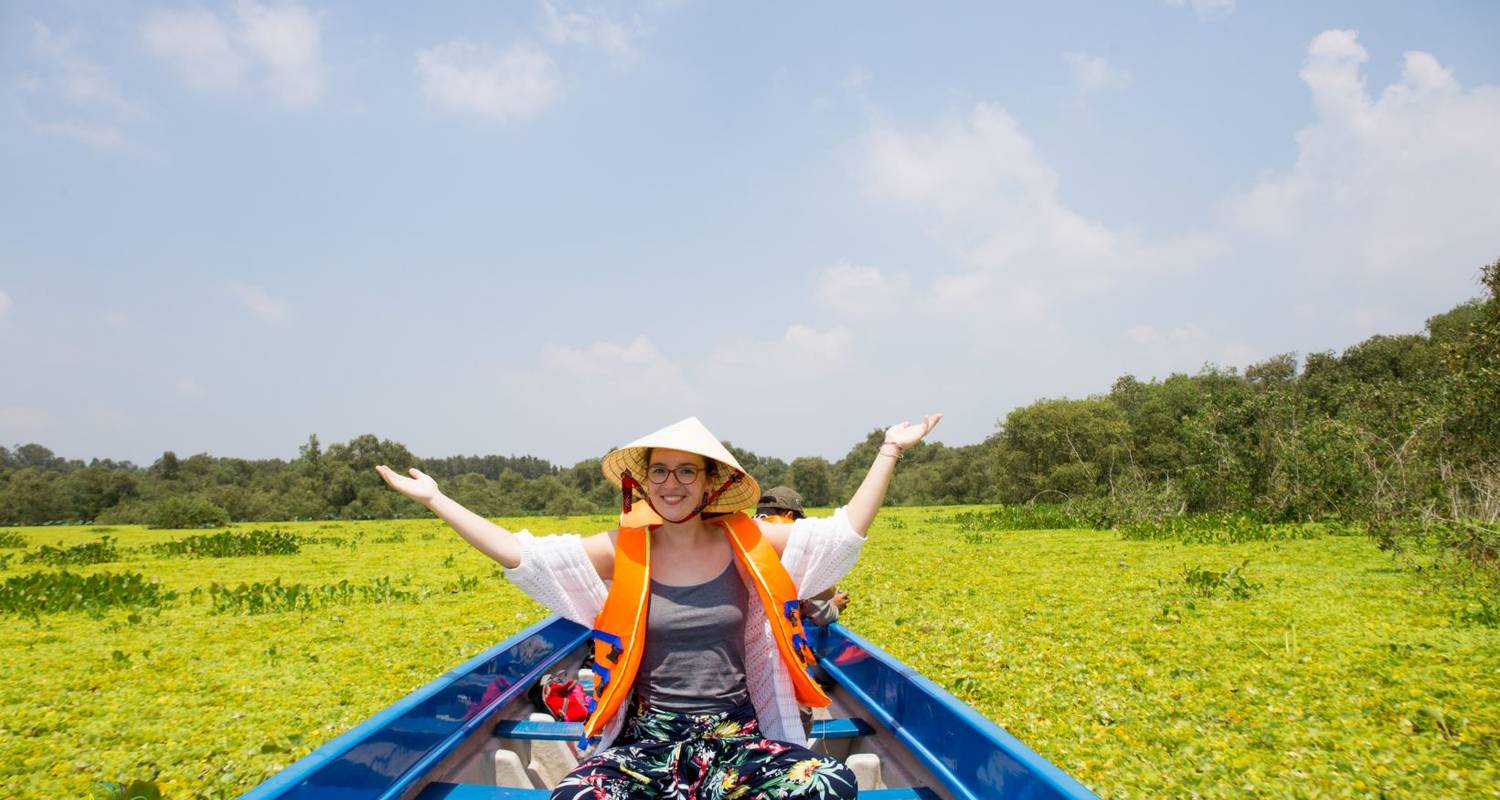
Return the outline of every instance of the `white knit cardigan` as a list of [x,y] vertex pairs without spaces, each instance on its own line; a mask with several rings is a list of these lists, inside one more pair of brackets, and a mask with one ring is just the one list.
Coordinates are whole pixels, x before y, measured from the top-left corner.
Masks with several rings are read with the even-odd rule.
[[[577,534],[536,537],[524,530],[517,533],[521,548],[521,562],[516,568],[504,570],[508,579],[526,594],[560,616],[592,628],[609,592],[606,583],[598,576]],[[748,693],[757,714],[762,734],[769,739],[806,745],[790,673],[779,657],[770,624],[757,593],[750,587],[744,639],[744,657]],[[804,518],[794,522],[780,561],[797,587],[799,597],[810,597],[830,588],[849,571],[857,559],[865,539],[849,526],[845,509],[839,508],[829,518]],[[602,732],[598,750],[608,747],[619,734],[625,715],[618,712]]]

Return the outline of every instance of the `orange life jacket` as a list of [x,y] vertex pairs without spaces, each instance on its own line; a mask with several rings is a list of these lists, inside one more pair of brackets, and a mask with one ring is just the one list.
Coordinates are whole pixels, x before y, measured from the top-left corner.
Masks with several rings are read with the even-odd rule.
[[757,519],[768,523],[779,524],[792,524],[796,519],[790,511],[782,514],[770,514],[758,515]]
[[[594,707],[587,722],[579,748],[586,747],[605,727],[629,696],[643,656],[650,595],[650,534],[648,528],[620,528],[616,541],[613,579],[605,604],[594,624],[595,683],[593,693]],[[769,620],[780,658],[790,673],[799,705],[825,707],[831,701],[812,676],[810,668],[816,660],[803,628],[796,588],[774,548],[764,537],[755,521],[738,512],[707,521],[724,529],[739,567],[749,576]]]

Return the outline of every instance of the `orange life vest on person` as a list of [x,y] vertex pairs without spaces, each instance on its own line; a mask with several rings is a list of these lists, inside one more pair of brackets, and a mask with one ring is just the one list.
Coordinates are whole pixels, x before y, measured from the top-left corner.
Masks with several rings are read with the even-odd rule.
[[[594,622],[594,707],[585,725],[581,749],[598,736],[628,698],[643,657],[650,595],[650,534],[648,528],[620,528],[616,540],[613,581],[602,611]],[[723,528],[739,565],[749,577],[768,617],[779,654],[791,676],[798,704],[822,708],[831,702],[809,671],[816,659],[803,628],[796,588],[772,545],[764,537],[756,523],[741,512],[706,521]]]

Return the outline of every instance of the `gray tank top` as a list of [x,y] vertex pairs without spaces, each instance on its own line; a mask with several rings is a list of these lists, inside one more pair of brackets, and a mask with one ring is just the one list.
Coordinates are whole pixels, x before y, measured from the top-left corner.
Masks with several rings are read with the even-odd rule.
[[652,580],[645,649],[635,684],[638,697],[652,707],[678,712],[713,713],[731,710],[748,702],[743,653],[745,609],[749,599],[747,589],[732,559],[720,575],[704,583],[688,586],[673,586]]

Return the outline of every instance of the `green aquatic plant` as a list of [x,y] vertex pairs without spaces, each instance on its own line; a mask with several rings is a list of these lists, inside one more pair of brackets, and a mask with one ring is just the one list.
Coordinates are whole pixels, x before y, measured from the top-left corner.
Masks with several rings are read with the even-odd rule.
[[[294,612],[310,612],[318,609],[356,604],[419,603],[436,593],[433,589],[404,589],[386,575],[369,579],[364,585],[343,580],[335,584],[312,586],[301,583],[283,584],[279,578],[269,582],[242,583],[233,587],[216,583],[210,585],[208,592],[212,612],[216,614],[232,614],[251,615]],[[441,591],[449,593],[478,589],[478,578],[461,578],[458,582],[446,584]]]
[[295,555],[301,551],[301,543],[298,537],[284,531],[256,529],[248,532],[227,531],[208,535],[196,535],[177,540],[152,545],[150,550],[157,555],[164,557],[211,558],[272,555]]
[[1011,531],[1057,529],[1071,529],[1088,526],[1082,524],[1061,505],[1046,503],[1034,503],[1021,505],[999,505],[982,510],[960,512],[942,522],[956,523],[962,531]]
[[1324,526],[1316,523],[1266,523],[1248,515],[1238,514],[1204,514],[1143,520],[1127,524],[1118,528],[1121,538],[1128,541],[1174,540],[1186,544],[1219,544],[1261,541],[1290,541],[1319,538],[1325,534]]
[[27,563],[39,562],[51,566],[71,565],[76,566],[113,562],[119,560],[120,554],[117,547],[117,539],[105,535],[100,540],[67,547],[40,546],[26,555],[23,561]]
[[64,570],[59,572],[40,572],[11,577],[0,585],[0,611],[39,618],[39,615],[81,610],[96,615],[115,607],[160,607],[178,598],[177,592],[163,589],[159,581],[148,579],[140,573],[97,573],[84,576]]
[[125,783],[102,782],[95,787],[92,794],[93,800],[164,800],[164,796],[155,780],[132,780]]
[[1247,599],[1262,588],[1262,584],[1248,581],[1244,574],[1244,570],[1248,565],[1248,559],[1237,566],[1231,566],[1221,571],[1210,570],[1196,566],[1191,567],[1185,566],[1182,574],[1184,581],[1191,590],[1200,597],[1214,597],[1222,590],[1231,599]]
[[[854,569],[839,582],[854,600],[840,621],[954,694],[1104,797],[1483,797],[1500,783],[1500,629],[1481,622],[1495,596],[1412,573],[1361,536],[1184,544],[1175,539],[1130,540],[1094,530],[991,531],[982,546],[965,546],[956,513],[990,508],[884,508]],[[305,538],[296,556],[151,560],[143,570],[183,596],[158,608],[108,607],[102,620],[84,614],[0,615],[0,647],[11,669],[0,751],[0,797],[87,797],[99,780],[153,779],[165,798],[233,798],[455,665],[547,614],[509,583],[495,563],[469,548],[432,546],[411,523],[308,521],[273,526]],[[302,585],[308,599],[289,601],[295,613],[213,611],[210,588],[276,581]],[[618,517],[594,516],[555,522],[545,516],[496,520],[541,535],[602,530]],[[95,539],[86,527],[22,531],[33,540],[65,547]],[[120,526],[122,553],[180,536]],[[133,745],[79,752],[84,731],[96,728]],[[1248,584],[1260,584],[1248,601],[1232,597],[1234,567]],[[399,530],[409,541],[373,547],[371,540]],[[1196,571],[1213,593],[1202,597],[1186,577]],[[317,546],[325,535],[366,547]]]

